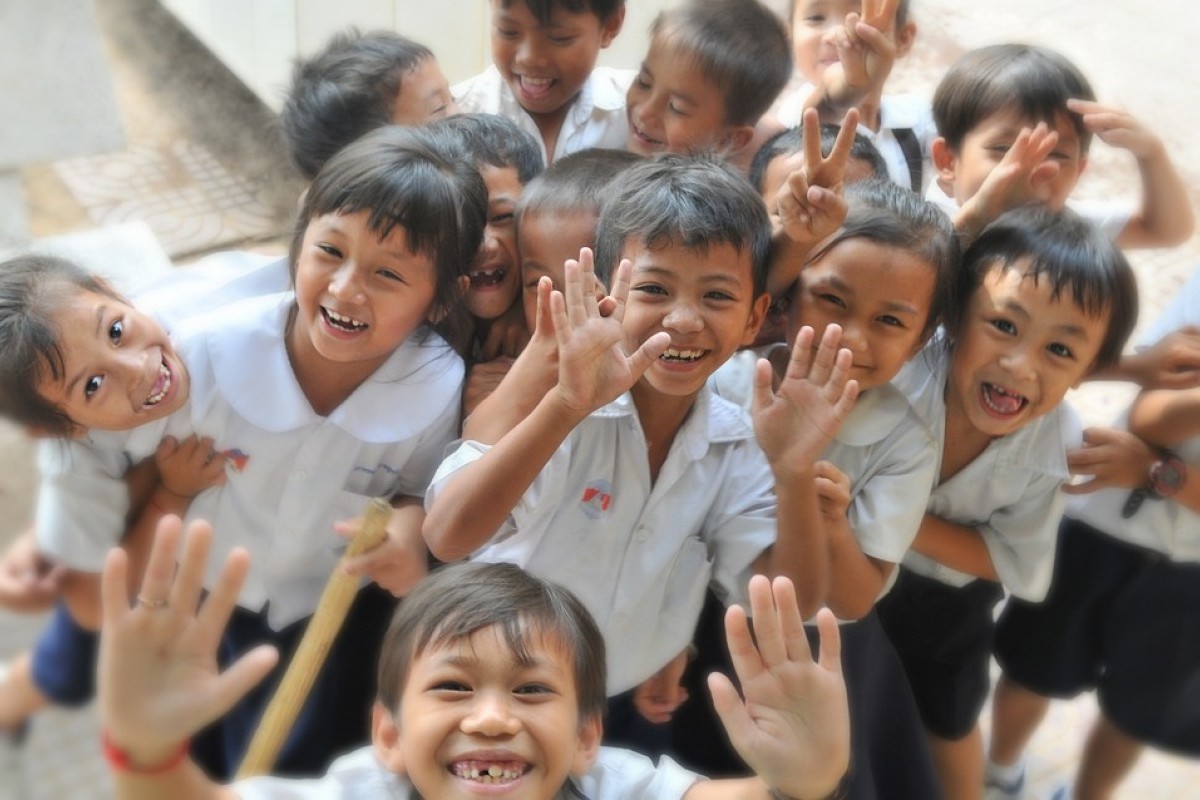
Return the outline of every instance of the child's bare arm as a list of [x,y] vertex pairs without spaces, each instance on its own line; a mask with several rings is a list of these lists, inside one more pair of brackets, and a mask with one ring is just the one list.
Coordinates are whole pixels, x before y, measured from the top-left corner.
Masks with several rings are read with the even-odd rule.
[[1144,389],[1186,389],[1200,386],[1200,327],[1189,325],[1169,333],[1153,345],[1123,357],[1115,368],[1089,375],[1089,379],[1106,380],[1128,380],[1137,383]]
[[[365,554],[349,560],[342,566],[348,574],[366,576],[396,597],[406,596],[428,572],[428,553],[421,531],[425,516],[422,498],[400,497],[393,500],[393,511],[386,528],[387,538],[377,547]],[[359,531],[359,520],[338,524],[337,533],[351,540]]]
[[1135,488],[1144,484],[1149,467],[1157,457],[1153,448],[1136,435],[1126,430],[1103,428],[1089,428],[1083,432],[1084,446],[1068,452],[1068,468],[1073,476],[1087,477],[1085,481],[1064,486],[1063,491],[1068,494],[1086,494],[1103,489],[1116,487]]
[[953,569],[992,581],[998,581],[999,577],[984,538],[976,528],[946,520],[927,513],[923,518],[912,546],[913,550]]
[[1070,99],[1067,106],[1072,112],[1081,115],[1086,128],[1108,145],[1129,151],[1137,159],[1142,185],[1141,207],[1131,218],[1115,242],[1122,248],[1179,246],[1191,235],[1194,229],[1194,218],[1187,190],[1161,139],[1126,111],[1117,107],[1080,99]]
[[14,539],[0,559],[0,607],[14,612],[37,612],[51,607],[59,596],[61,580],[66,572],[62,567],[53,565],[42,556],[38,547],[34,529],[30,528]]
[[233,609],[248,567],[248,555],[235,549],[198,611],[211,534],[206,522],[190,524],[176,572],[176,558],[182,533],[179,518],[170,515],[161,521],[139,593],[139,603],[131,609],[126,588],[129,580],[127,558],[122,550],[112,550],[105,564],[102,585],[103,623],[98,671],[100,710],[108,741],[124,755],[130,767],[113,769],[115,786],[120,800],[156,800],[164,797],[212,800],[232,799],[234,794],[210,781],[188,758],[174,759],[191,735],[222,715],[269,672],[278,658],[274,650],[266,646],[254,649],[221,674],[215,658],[221,636]]
[[896,44],[884,32],[893,26],[900,0],[863,0],[862,14],[852,12],[846,16],[845,25],[838,31],[835,43],[839,63],[831,65],[824,71],[821,82],[806,99],[805,105],[818,111],[823,122],[836,122],[848,109],[857,108],[867,126],[877,130],[879,118],[879,104],[884,85],[896,59]]
[[743,698],[726,675],[711,674],[708,681],[714,705],[733,746],[759,778],[755,781],[715,781],[696,783],[684,796],[690,800],[737,797],[762,798],[783,796],[803,800],[831,797],[849,766],[849,717],[845,685],[841,674],[839,633],[833,615],[826,609],[817,614],[820,637],[820,657],[813,659],[791,581],[781,577],[769,582],[764,576],[754,576],[749,586],[754,636],[744,609],[732,606],[726,614],[726,635]]
[[[442,561],[465,558],[494,534],[574,427],[594,411],[626,392],[670,343],[669,333],[655,333],[631,355],[624,354],[622,323],[625,297],[620,297],[616,309],[607,316],[601,315],[601,305],[591,290],[595,277],[583,265],[567,262],[565,294],[552,293],[552,307],[558,351],[558,380],[527,416],[477,460],[463,467],[442,486],[428,513],[423,530],[430,551]],[[628,288],[629,261],[620,262],[617,284]]]
[[827,326],[814,356],[812,328],[804,327],[797,335],[787,370],[777,390],[772,390],[770,364],[760,359],[756,373],[753,419],[757,439],[770,464],[776,481],[778,531],[775,544],[756,566],[773,575],[785,575],[798,584],[802,611],[815,612],[824,602],[829,578],[827,545],[816,486],[816,461],[828,446],[855,403],[858,382],[848,379],[851,353],[839,348],[841,329],[836,325]]
[[805,150],[802,157],[797,155],[786,157],[794,166],[770,209],[773,227],[772,248],[768,274],[767,290],[774,298],[783,294],[796,280],[809,253],[816,244],[836,232],[844,220],[847,210],[843,195],[844,173],[853,144],[858,115],[852,108],[846,115],[829,157],[821,154],[819,123],[815,112],[806,111],[803,118]]
[[1200,435],[1200,388],[1182,390],[1154,390],[1141,393],[1131,408],[1129,422],[1130,431],[1150,444],[1162,447],[1171,447]]
[[863,552],[848,518],[843,517],[826,525],[829,550],[829,588],[827,598],[828,607],[841,619],[859,619],[870,612],[896,564],[872,557]]
[[977,237],[984,227],[1006,211],[1033,202],[1044,202],[1048,197],[1050,180],[1059,172],[1058,163],[1045,159],[1057,143],[1058,135],[1043,122],[1033,128],[1021,130],[1001,161],[993,168],[975,194],[960,207],[954,219],[954,226],[964,241],[964,245]]

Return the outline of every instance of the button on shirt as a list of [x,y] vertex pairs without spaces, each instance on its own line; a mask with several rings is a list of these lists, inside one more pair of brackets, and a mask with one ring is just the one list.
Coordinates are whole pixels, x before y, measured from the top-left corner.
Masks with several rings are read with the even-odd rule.
[[[1001,583],[1013,594],[1029,602],[1041,602],[1048,591],[1053,572],[1058,527],[1066,499],[1061,487],[1070,479],[1065,452],[1082,444],[1082,431],[1077,417],[1067,404],[1063,404],[1011,434],[993,440],[979,456],[931,491],[927,512],[944,520],[974,528],[981,534]],[[894,382],[908,397],[937,442],[944,442],[946,417],[945,394],[950,354],[941,337],[935,337],[922,354],[908,363]],[[919,553],[910,552],[902,563],[918,573],[958,588],[972,582],[977,577],[951,568]],[[938,448],[938,472],[942,449]]]
[[290,293],[248,299],[183,324],[177,334],[179,351],[191,373],[195,432],[214,437],[216,449],[230,457],[226,484],[200,493],[189,507],[188,517],[211,520],[215,538],[207,581],[211,585],[227,552],[236,545],[246,547],[252,556],[251,569],[238,604],[256,612],[268,604],[268,623],[277,630],[310,614],[346,543],[333,529],[334,522],[358,516],[372,497],[421,496],[447,445],[457,433],[463,364],[443,340],[423,328],[408,338],[383,365],[326,418],[314,413],[291,369],[283,337],[294,296]]
[[[705,388],[678,432],[655,483],[651,486],[645,437],[629,394],[589,415],[565,440],[494,537],[471,557],[475,560],[516,563],[536,575],[571,588],[597,620],[608,647],[609,696],[632,688],[651,676],[690,643],[709,584],[724,603],[743,603],[753,561],[776,540],[776,503],[771,470],[755,439],[748,417]],[[480,457],[487,446],[466,440],[439,468],[426,503],[458,469]]]
[[629,131],[625,103],[626,92],[636,72],[632,70],[595,67],[567,112],[556,142],[553,157],[548,157],[542,137],[535,121],[518,102],[494,64],[481,74],[457,84],[452,88],[452,93],[464,113],[474,112],[496,114],[510,119],[537,141],[546,165],[565,155],[589,148],[625,149]]

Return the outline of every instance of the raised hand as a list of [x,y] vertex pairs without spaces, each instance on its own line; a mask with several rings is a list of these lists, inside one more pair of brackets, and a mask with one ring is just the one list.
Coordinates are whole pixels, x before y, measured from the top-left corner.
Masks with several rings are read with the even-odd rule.
[[126,587],[127,558],[123,550],[115,549],[108,556],[102,578],[103,619],[98,676],[101,715],[111,740],[138,765],[160,764],[179,749],[181,743],[209,723],[219,718],[270,671],[278,656],[270,646],[255,648],[221,674],[215,661],[218,644],[232,612],[250,562],[245,550],[233,550],[202,606],[197,611],[211,538],[211,526],[201,521],[190,523],[176,572],[176,557],[181,537],[181,520],[173,515],[160,520],[136,606],[130,608]]
[[1006,211],[1033,202],[1045,203],[1050,200],[1051,180],[1058,174],[1059,164],[1047,158],[1058,142],[1058,134],[1043,121],[1032,128],[1022,129],[999,163],[992,169],[974,195],[963,203],[956,221],[956,226],[973,237],[985,226]]
[[1163,146],[1161,139],[1126,110],[1119,107],[1082,99],[1072,98],[1067,101],[1067,106],[1070,111],[1081,116],[1085,128],[1109,145],[1127,150],[1140,160],[1156,154]]
[[848,378],[852,360],[851,351],[838,348],[841,336],[841,326],[828,325],[814,354],[813,350],[814,330],[806,325],[798,332],[785,375],[777,390],[772,390],[771,364],[762,358],[757,364],[752,415],[757,439],[776,474],[793,469],[809,469],[825,450],[852,409],[858,392],[857,381]]
[[848,13],[843,28],[837,31],[834,43],[838,54],[838,63],[827,68],[822,79],[821,92],[826,102],[836,110],[855,106],[875,94],[879,94],[894,64],[897,54],[897,44],[887,32],[894,26],[899,0],[863,0],[862,13]]
[[629,289],[631,263],[623,259],[617,269],[611,300],[612,312],[605,316],[593,289],[596,281],[591,250],[584,249],[580,261],[566,261],[564,292],[555,291],[551,296],[551,308],[559,354],[559,378],[555,389],[562,404],[582,417],[610,402],[628,390],[670,343],[670,335],[664,332],[656,333],[629,355],[624,351],[622,323]]
[[753,622],[752,637],[745,610],[735,605],[726,611],[726,633],[733,663],[742,691],[742,699],[727,676],[714,673],[707,678],[715,708],[736,751],[768,786],[795,800],[830,796],[849,764],[849,716],[846,691],[840,664],[840,640],[836,621],[827,608],[816,615],[820,634],[820,657],[814,663],[791,581],[779,576],[772,582],[760,574],[750,580],[749,593]]
[[774,212],[776,227],[787,235],[792,241],[810,246],[835,232],[845,219],[847,209],[843,196],[844,173],[853,144],[859,118],[856,109],[849,109],[842,122],[841,128],[829,155],[822,155],[819,117],[815,109],[807,109],[803,115],[804,153],[789,156],[785,162],[793,168],[776,196]]

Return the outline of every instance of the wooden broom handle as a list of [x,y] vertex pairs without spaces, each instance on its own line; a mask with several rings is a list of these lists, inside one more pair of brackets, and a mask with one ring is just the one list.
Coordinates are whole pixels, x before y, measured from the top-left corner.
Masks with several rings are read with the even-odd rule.
[[386,501],[376,498],[366,508],[359,531],[349,544],[339,564],[330,576],[298,647],[278,687],[260,721],[237,773],[237,780],[269,773],[315,681],[360,586],[360,578],[344,573],[341,564],[380,545],[387,536],[386,527],[393,509]]

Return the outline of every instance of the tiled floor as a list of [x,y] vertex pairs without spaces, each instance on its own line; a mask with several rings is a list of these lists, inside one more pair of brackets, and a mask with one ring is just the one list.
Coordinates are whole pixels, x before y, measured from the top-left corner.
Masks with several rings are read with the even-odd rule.
[[[282,248],[300,183],[280,159],[269,113],[171,21],[154,0],[96,0],[96,6],[130,145],[113,155],[33,166],[24,171],[31,227],[35,236],[52,236],[134,218],[147,221],[164,250],[181,263],[207,250],[232,247]],[[1200,24],[1189,7],[1180,7],[1177,23],[1199,28],[1191,33],[1156,28],[1130,40],[1128,32],[1138,28],[1123,0],[1101,0],[1089,5],[1087,20],[1079,19],[1076,3],[1017,0],[987,6],[944,0],[923,0],[914,6],[921,32],[915,52],[897,68],[896,85],[928,95],[945,66],[966,47],[1007,38],[1060,42],[1064,31],[1086,26],[1088,36],[1069,37],[1070,53],[1093,78],[1102,97],[1141,109],[1156,125],[1191,179],[1200,160],[1200,143],[1193,138],[1200,116],[1193,103],[1164,105],[1165,87],[1141,84],[1141,75],[1164,73],[1170,63],[1192,63],[1190,49],[1200,37]],[[75,711],[57,711],[39,716],[22,751],[20,775],[0,775],[0,798],[21,779],[26,783],[11,795],[22,800],[110,797],[96,749],[94,710]],[[1094,701],[1089,697],[1056,705],[1033,743],[1031,765],[1035,796],[1043,797],[1071,776],[1086,729],[1096,713]],[[0,452],[11,467],[0,476],[0,543],[29,520],[33,482],[29,444],[16,431],[0,423]],[[1121,798],[1200,798],[1200,764],[1148,752],[1120,793]],[[1133,256],[1142,282],[1144,320],[1165,303],[1200,258],[1200,236],[1181,249]],[[1134,196],[1136,171],[1124,155],[1098,144],[1081,191],[1093,197]],[[1131,395],[1127,387],[1098,383],[1073,398],[1091,424],[1110,420]],[[0,660],[32,639],[41,622],[38,618],[0,614]],[[1111,57],[1112,52],[1135,53],[1137,60],[1126,63]],[[1124,38],[1120,49],[1112,48],[1112,37]]]

